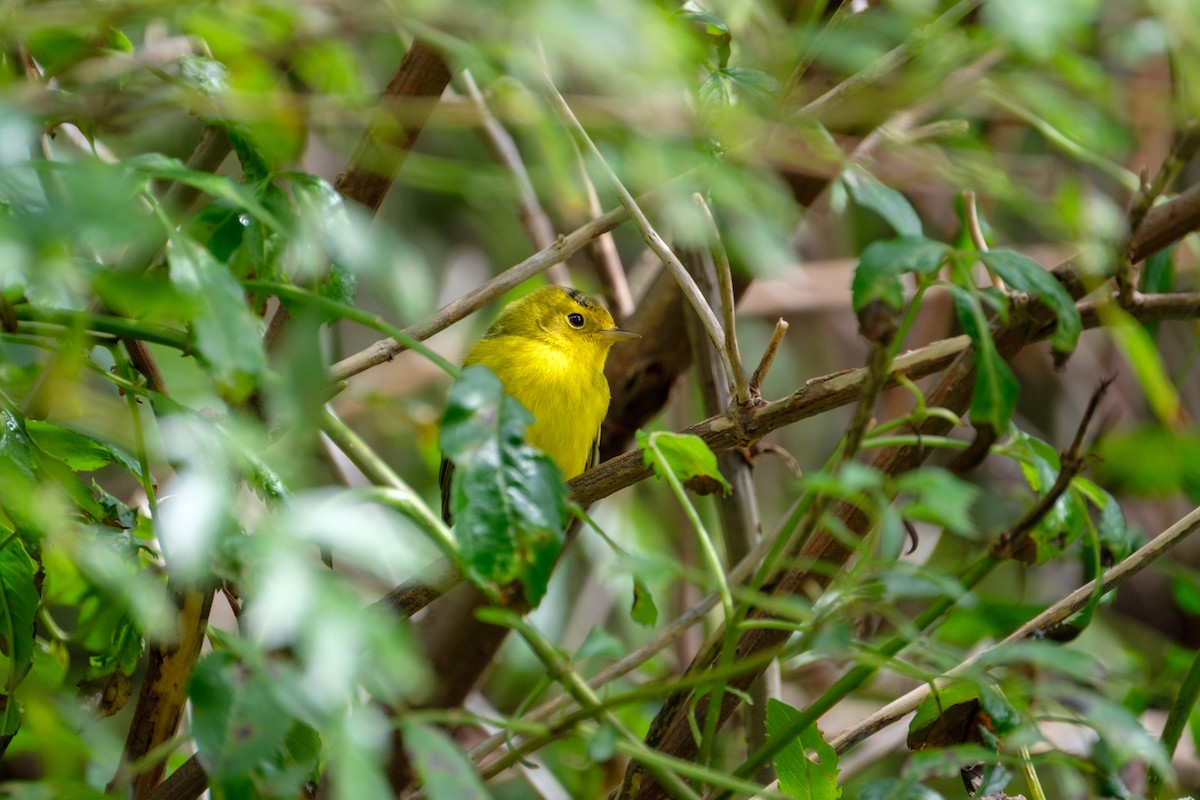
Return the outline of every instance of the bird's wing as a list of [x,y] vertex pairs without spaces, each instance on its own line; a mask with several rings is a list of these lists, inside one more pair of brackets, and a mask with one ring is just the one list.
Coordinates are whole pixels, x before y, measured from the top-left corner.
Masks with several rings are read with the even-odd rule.
[[439,472],[439,481],[442,511],[442,517],[447,525],[453,525],[453,514],[451,509],[452,501],[452,478],[454,470],[454,465],[450,460],[443,457],[441,461]]
[[598,428],[592,443],[588,459],[585,467],[585,471],[591,469],[599,464],[600,460],[600,429]]

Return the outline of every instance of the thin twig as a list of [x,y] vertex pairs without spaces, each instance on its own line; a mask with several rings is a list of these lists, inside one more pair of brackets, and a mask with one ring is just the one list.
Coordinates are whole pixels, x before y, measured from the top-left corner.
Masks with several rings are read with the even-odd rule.
[[[989,247],[986,241],[978,215],[976,200],[976,195],[974,191],[964,191],[962,195],[968,230],[972,241],[977,251],[981,253],[989,253]],[[991,269],[987,267],[987,272],[994,287],[1002,291],[1006,290],[1002,279]]]
[[543,73],[546,96],[551,104],[564,120],[581,145],[602,168],[617,194],[622,206],[628,211],[650,249],[654,251],[678,283],[683,293],[700,318],[720,355],[728,380],[732,379],[733,371],[728,350],[725,345],[725,335],[721,324],[693,280],[676,255],[657,232],[636,201],[607,162],[555,86],[549,74]]
[[[530,278],[543,272],[554,264],[564,261],[599,235],[612,230],[629,218],[629,213],[623,208],[617,208],[560,238],[549,248],[542,250],[444,306],[429,318],[405,328],[404,332],[413,338],[422,341],[452,325]],[[344,380],[390,360],[407,349],[403,344],[389,338],[376,342],[335,364],[331,369],[331,379],[335,381]]]
[[[527,169],[514,139],[491,112],[470,71],[465,69],[460,76],[460,80],[479,116],[481,131],[499,161],[511,174],[517,194],[517,204],[520,221],[535,248],[541,250],[550,247],[557,237],[554,227],[539,201]],[[569,282],[569,275],[562,263],[551,266],[547,271],[547,278],[553,283],[566,286]]]
[[720,233],[711,210],[701,194],[695,193],[693,198],[703,213],[710,227],[712,239],[711,246],[712,256],[716,269],[720,304],[724,320],[725,346],[728,356],[732,374],[727,377],[732,380],[734,387],[734,399],[740,406],[749,403],[750,395],[736,334],[735,321],[735,301],[732,280],[732,272],[727,253],[720,237]]
[[[1081,586],[1020,627],[996,645],[972,656],[948,671],[937,682],[938,686],[944,685],[945,680],[960,674],[1006,645],[1026,639],[1035,634],[1052,628],[1086,606],[1093,598],[1096,592],[1107,593],[1118,587],[1155,561],[1200,528],[1200,506],[1105,573],[1102,577]],[[830,743],[840,754],[873,733],[913,711],[930,695],[932,690],[929,685],[923,685],[903,696],[831,739]]]
[[752,403],[756,405],[762,401],[761,392],[761,387],[772,365],[784,337],[790,324],[781,317],[777,321],[769,341],[764,351],[760,361],[750,380],[748,388]]
[[[612,232],[608,232],[597,237],[591,244],[597,275],[611,310],[618,321],[624,321],[633,313],[635,304]],[[571,141],[576,163],[587,202],[588,212],[592,217],[599,217],[602,212],[599,196],[594,184],[589,175],[583,154],[576,139],[572,137]]]
[[1115,279],[1118,297],[1123,305],[1134,298],[1136,290],[1135,262],[1131,252],[1131,243],[1134,239],[1156,199],[1169,189],[1180,172],[1200,148],[1200,120],[1191,120],[1185,126],[1183,132],[1151,182],[1140,187],[1129,210],[1126,238],[1120,251],[1121,259]]

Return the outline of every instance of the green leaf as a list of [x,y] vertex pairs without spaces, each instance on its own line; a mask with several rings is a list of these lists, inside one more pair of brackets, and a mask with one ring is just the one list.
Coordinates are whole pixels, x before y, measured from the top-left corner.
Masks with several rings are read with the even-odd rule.
[[1179,395],[1167,374],[1161,355],[1147,330],[1136,322],[1128,313],[1112,304],[1102,304],[1099,309],[1102,322],[1114,342],[1132,368],[1151,408],[1162,423],[1169,426],[1178,419],[1180,403]]
[[644,463],[652,468],[659,478],[664,478],[671,472],[686,487],[703,494],[711,493],[713,488],[720,486],[727,495],[733,489],[719,471],[716,456],[701,438],[694,435],[660,431],[649,433],[639,430],[636,435],[639,448],[643,451]]
[[658,621],[658,611],[652,595],[645,583],[640,578],[634,577],[633,582],[633,600],[630,614],[634,622],[645,627],[653,627]]
[[742,67],[726,67],[719,70],[722,75],[727,78],[733,87],[741,93],[767,100],[773,99],[782,88],[780,82],[772,76],[760,70]]
[[76,431],[39,420],[27,419],[24,425],[30,438],[39,449],[68,465],[72,469],[79,472],[90,472],[101,468],[115,461],[135,476],[141,478],[141,467],[137,459],[122,449]]
[[1200,503],[1200,435],[1176,432],[1160,425],[1142,425],[1120,430],[1104,437],[1096,447],[1101,458],[1095,469],[1104,484],[1126,493],[1163,497],[1173,494],[1181,489]]
[[125,160],[125,165],[161,180],[176,181],[196,188],[215,198],[223,199],[243,208],[254,217],[276,230],[284,231],[282,223],[260,203],[253,191],[227,177],[189,169],[182,161],[157,153],[147,153]]
[[1168,292],[1173,288],[1175,276],[1175,268],[1172,248],[1167,248],[1151,255],[1144,263],[1140,274],[1141,282],[1140,289],[1143,293],[1152,294]]
[[219,385],[230,393],[234,402],[244,400],[254,388],[266,367],[266,360],[257,320],[247,305],[239,283],[225,267],[215,259],[208,250],[189,239],[178,236],[172,240],[167,256],[172,284],[192,298],[192,341],[198,356],[212,371]]
[[248,668],[230,652],[216,652],[201,659],[192,674],[189,689],[193,710],[192,730],[197,743],[201,762],[210,778],[218,781],[245,774],[263,763],[274,761],[281,751],[293,720],[276,698],[272,679],[268,674]]
[[850,195],[858,205],[876,212],[891,225],[899,236],[921,237],[923,232],[919,217],[909,202],[902,193],[885,185],[869,173],[859,167],[853,166],[842,172],[841,180],[848,190]]
[[929,522],[943,527],[954,532],[966,535],[974,533],[976,528],[970,512],[972,506],[981,493],[979,488],[957,477],[947,470],[936,467],[924,467],[918,470],[903,473],[895,479],[896,494],[911,494],[910,498],[899,504],[898,509],[904,518]]
[[[838,785],[838,760],[835,750],[824,740],[818,728],[814,725],[806,729],[797,740],[790,741],[776,757],[775,764],[781,789],[792,797],[804,800],[836,800],[841,797],[841,789]],[[772,698],[767,701],[767,727],[768,739],[778,736],[800,716],[800,712],[785,703]],[[815,760],[807,755],[806,750],[812,750],[817,755]]]
[[910,778],[900,779],[887,778],[875,781],[863,787],[858,796],[860,800],[943,800],[942,796],[937,792],[921,784]]
[[594,734],[588,741],[588,756],[593,762],[602,763],[610,760],[616,752],[617,736],[616,728],[606,720],[598,726]]
[[992,339],[987,320],[977,298],[965,288],[951,284],[950,288],[958,318],[974,347],[976,372],[969,417],[974,425],[990,425],[996,432],[1005,431],[1012,416],[1019,388],[1016,379],[1008,365],[1000,356]]
[[858,313],[872,301],[881,300],[896,311],[903,308],[903,286],[899,276],[910,272],[920,275],[929,275],[937,270],[949,249],[946,244],[918,236],[908,236],[874,242],[863,250],[853,278],[852,287],[853,309]]
[[548,456],[525,443],[524,434],[533,416],[505,391],[498,378],[486,367],[478,365],[466,369],[450,390],[438,440],[443,454],[455,464],[452,486],[452,504],[456,521],[454,529],[468,576],[479,585],[504,585],[519,578],[525,587],[526,598],[533,607],[542,599],[554,564],[563,545],[566,522],[566,490],[559,469]]
[[411,720],[402,723],[404,748],[430,800],[490,800],[490,796],[474,768],[459,748],[446,734],[435,727]]
[[185,55],[179,59],[180,72],[184,81],[203,94],[212,97],[216,97],[225,93],[229,87],[229,72],[227,67],[222,63],[213,59],[194,55]]
[[1056,314],[1057,324],[1050,340],[1053,349],[1060,353],[1068,353],[1074,350],[1082,329],[1082,322],[1074,301],[1062,284],[1036,262],[1024,255],[1009,250],[993,250],[979,255],[983,262],[1011,287],[1035,296]]
[[16,534],[0,528],[5,543],[0,549],[0,653],[8,657],[9,667],[4,686],[7,701],[0,713],[0,735],[12,735],[19,725],[19,711],[12,693],[24,677],[32,663],[34,638],[34,622],[40,601],[36,577],[37,567],[27,551],[23,542]]

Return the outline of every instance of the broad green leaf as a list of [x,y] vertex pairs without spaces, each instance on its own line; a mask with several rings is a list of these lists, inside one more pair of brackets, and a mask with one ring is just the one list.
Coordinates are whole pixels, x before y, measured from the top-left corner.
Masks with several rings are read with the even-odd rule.
[[927,275],[937,270],[949,249],[946,244],[918,236],[907,236],[899,238],[874,242],[863,249],[852,283],[853,308],[857,313],[873,300],[881,300],[896,311],[903,308],[903,285],[900,279],[902,274],[910,272],[922,275]]
[[633,584],[633,600],[630,614],[633,621],[644,627],[653,627],[658,621],[658,611],[652,595],[645,583],[640,578],[634,577]]
[[970,512],[975,501],[981,493],[979,488],[938,467],[926,467],[902,474],[895,479],[896,494],[912,495],[899,504],[898,509],[904,518],[929,522],[939,525],[957,533],[969,535],[975,532],[975,525]]
[[402,725],[404,747],[422,784],[426,794],[432,800],[490,800],[490,796],[474,767],[467,759],[459,747],[440,729],[423,723],[409,720]]
[[135,476],[141,477],[141,468],[137,459],[120,448],[74,430],[39,420],[28,419],[24,422],[27,433],[40,450],[61,461],[75,471],[86,472],[94,471],[115,461]]
[[1013,413],[1019,388],[1016,379],[1008,365],[1000,356],[992,339],[987,320],[978,301],[968,290],[956,285],[950,285],[957,315],[974,348],[976,372],[969,417],[975,425],[990,425],[997,433],[1006,429]]
[[1160,353],[1146,329],[1138,324],[1128,313],[1107,302],[1099,307],[1100,317],[1113,341],[1132,368],[1152,410],[1163,424],[1169,426],[1175,423],[1179,415],[1180,399],[1175,387],[1168,376]]
[[8,671],[4,686],[7,703],[0,713],[0,735],[9,735],[16,731],[19,721],[19,711],[12,693],[24,677],[32,662],[34,638],[34,622],[40,600],[36,579],[36,566],[17,534],[0,529],[0,537],[5,542],[0,549],[0,653],[8,657]]
[[259,765],[277,759],[293,721],[275,697],[271,676],[241,664],[231,652],[216,652],[202,658],[194,669],[188,688],[193,710],[192,732],[196,739],[202,764],[210,777],[217,781],[247,773]]
[[157,153],[146,153],[129,159],[124,162],[128,166],[160,180],[176,181],[196,188],[215,198],[223,199],[243,208],[251,215],[276,230],[283,230],[283,224],[260,203],[253,191],[227,177],[190,169],[180,160]]
[[172,283],[192,300],[192,340],[198,356],[212,371],[219,384],[237,401],[245,399],[254,388],[267,365],[257,320],[247,305],[239,283],[224,266],[217,261],[207,249],[186,238],[176,237],[171,243],[167,255]]
[[698,493],[707,494],[720,486],[727,495],[732,489],[720,472],[715,454],[700,437],[690,434],[679,434],[671,432],[647,432],[639,430],[637,434],[637,443],[643,454],[644,463],[652,468],[658,477],[665,478],[668,473],[673,473],[682,484]]
[[26,529],[31,533],[38,529],[37,518],[30,506],[39,491],[38,477],[36,473],[34,449],[24,429],[23,420],[6,407],[0,410],[0,509],[21,529]]
[[986,265],[991,269],[1011,287],[1034,296],[1056,313],[1057,324],[1050,340],[1054,351],[1061,353],[1068,353],[1074,350],[1082,329],[1082,322],[1074,301],[1062,284],[1036,262],[1024,255],[1009,250],[993,250],[979,255]]
[[868,172],[858,167],[851,167],[842,173],[841,179],[855,203],[876,212],[888,222],[900,237],[921,237],[923,233],[921,222],[916,212],[902,193],[882,183]]
[[[799,800],[836,800],[841,797],[841,788],[838,784],[838,759],[834,750],[825,740],[815,725],[806,729],[798,739],[788,743],[776,757],[775,762],[780,788],[790,796]],[[772,698],[767,701],[767,728],[768,740],[781,734],[800,716],[800,712],[785,703]],[[808,756],[806,750],[812,750],[816,755],[816,760]]]
[[525,443],[523,435],[533,416],[505,391],[498,378],[486,367],[478,365],[466,369],[450,390],[438,440],[442,451],[455,465],[452,486],[452,505],[456,521],[454,530],[469,577],[480,585],[503,585],[520,578],[529,603],[535,607],[544,594],[554,564],[563,545],[566,522],[566,489],[559,470],[548,456]]

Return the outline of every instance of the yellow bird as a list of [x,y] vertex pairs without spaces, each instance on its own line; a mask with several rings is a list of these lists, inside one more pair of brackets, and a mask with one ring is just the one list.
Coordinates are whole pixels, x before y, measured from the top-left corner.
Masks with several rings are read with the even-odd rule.
[[[566,481],[598,462],[599,429],[609,406],[610,392],[603,370],[610,347],[619,342],[639,338],[638,334],[616,327],[608,310],[591,296],[568,287],[545,286],[509,304],[465,358],[463,366],[485,365],[498,377],[507,392],[532,413],[534,420],[527,430],[527,442],[548,454],[561,470]],[[444,517],[450,521],[450,479],[453,466],[443,458],[440,475]]]

